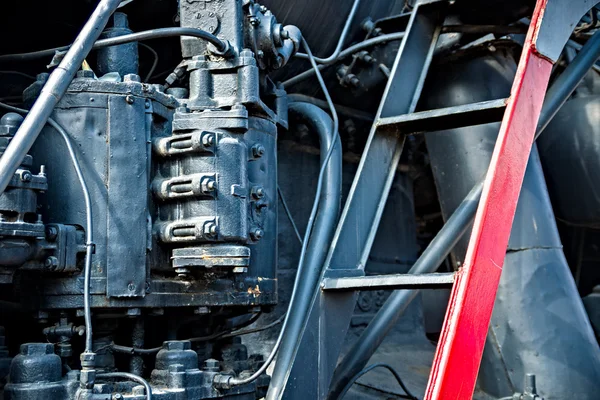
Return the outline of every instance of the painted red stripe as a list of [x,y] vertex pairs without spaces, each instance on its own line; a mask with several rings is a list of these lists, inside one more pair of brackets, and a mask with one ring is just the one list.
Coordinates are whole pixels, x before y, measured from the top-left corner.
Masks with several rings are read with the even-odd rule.
[[429,381],[425,398],[429,400],[445,400],[470,399],[473,393],[495,299],[518,199],[552,66],[551,62],[535,53],[535,40],[547,0],[539,0],[536,8],[512,89],[511,98],[507,106],[487,175],[482,196],[476,216],[464,265],[457,274]]

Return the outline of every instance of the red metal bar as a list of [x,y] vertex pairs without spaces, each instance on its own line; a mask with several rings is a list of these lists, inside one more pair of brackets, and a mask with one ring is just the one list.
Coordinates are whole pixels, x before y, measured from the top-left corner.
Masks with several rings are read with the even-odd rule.
[[496,295],[516,207],[536,128],[553,63],[536,52],[535,44],[546,6],[547,0],[538,0],[519,65],[486,178],[483,193],[476,216],[464,265],[457,274],[429,381],[425,398],[429,400],[449,399],[470,399],[473,393]]

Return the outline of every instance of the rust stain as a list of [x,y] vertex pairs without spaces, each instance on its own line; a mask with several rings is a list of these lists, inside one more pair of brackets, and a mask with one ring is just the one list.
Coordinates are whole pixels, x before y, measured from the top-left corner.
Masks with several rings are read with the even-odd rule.
[[260,289],[258,285],[257,284],[255,288],[249,287],[247,291],[249,293],[247,294],[253,295],[255,298],[261,295],[261,293]]

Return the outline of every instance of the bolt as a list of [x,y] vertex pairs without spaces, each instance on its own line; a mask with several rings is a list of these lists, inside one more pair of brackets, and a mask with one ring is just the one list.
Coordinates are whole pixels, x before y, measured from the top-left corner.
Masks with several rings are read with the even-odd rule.
[[54,271],[58,266],[58,260],[56,257],[52,256],[49,257],[45,259],[44,265],[47,270]]
[[112,400],[122,400],[123,398],[123,396],[119,393],[112,395]]
[[257,241],[261,239],[264,235],[264,231],[263,230],[259,228],[254,228],[250,233],[251,238],[255,241]]
[[176,110],[178,113],[185,114],[190,112],[189,108],[185,105],[181,105],[183,106],[177,108]]
[[265,191],[263,187],[259,186],[255,187],[253,187],[251,191],[252,196],[256,199],[259,199],[265,196]]
[[139,308],[128,308],[126,314],[129,316],[140,316],[141,314],[141,309]]
[[260,6],[260,10],[262,13],[266,13],[268,10],[268,8],[266,6],[262,5]]
[[129,104],[133,104],[134,102],[134,97],[131,95],[127,95],[125,99],[125,101]]
[[133,283],[129,283],[127,287],[127,289],[131,292],[135,291],[136,287],[137,286]]
[[205,371],[214,372],[218,372],[220,369],[220,364],[218,360],[214,359],[208,359],[204,361],[203,366],[203,370]]
[[123,82],[141,82],[141,78],[139,75],[135,74],[126,74],[124,77]]
[[39,174],[37,174],[41,177],[46,177],[46,167],[45,165],[41,165],[40,168]]
[[206,132],[201,136],[203,146],[206,147],[210,147],[214,145],[215,137],[215,135],[211,133],[207,132]]
[[258,58],[260,59],[264,58],[264,52],[262,50],[258,50],[257,55]]
[[214,179],[209,177],[206,177],[202,179],[201,184],[201,188],[203,193],[205,194],[209,194],[215,191],[216,187],[216,183]]
[[46,235],[48,240],[50,241],[54,241],[56,238],[58,234],[58,229],[54,226],[48,226],[46,229]]
[[30,182],[32,179],[32,175],[30,171],[26,170],[23,170],[19,172],[19,177],[22,182]]
[[250,17],[249,21],[252,26],[254,27],[258,27],[260,24],[260,20],[257,18],[253,16],[254,17]]
[[210,309],[208,307],[204,306],[201,306],[194,309],[194,314],[203,315],[208,314],[210,313]]
[[151,108],[151,104],[150,100],[146,100],[145,103],[145,107],[146,109],[150,109]]
[[183,279],[187,278],[188,274],[190,273],[189,269],[182,267],[178,267],[180,268],[175,268],[175,272],[177,273],[178,278],[182,278]]
[[259,158],[263,156],[266,151],[266,150],[263,145],[259,144],[255,144],[252,148],[252,154],[254,158]]
[[191,348],[191,342],[189,341],[164,341],[162,348],[171,351],[177,351],[190,350]]
[[204,224],[203,231],[205,237],[213,237],[217,234],[218,230],[216,223],[212,222],[208,222]]
[[360,60],[365,63],[370,64],[375,62],[375,59],[366,51],[361,51],[357,56],[359,59]]

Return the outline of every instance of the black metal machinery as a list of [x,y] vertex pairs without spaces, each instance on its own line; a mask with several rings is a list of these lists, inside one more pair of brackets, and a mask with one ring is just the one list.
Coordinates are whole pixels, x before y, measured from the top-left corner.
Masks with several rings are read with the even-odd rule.
[[[481,194],[480,180],[487,167],[514,73],[514,65],[534,2],[350,0],[336,1],[174,0],[101,0],[87,6],[56,0],[74,12],[63,25],[79,24],[93,11],[83,28],[15,45],[5,33],[16,28],[28,3],[0,5],[0,10],[14,17],[0,32],[0,106],[0,246],[0,387],[4,399],[42,399],[299,399],[376,398],[421,398],[424,382],[409,371],[396,372],[379,352],[369,361],[388,333],[401,353],[414,360],[435,350],[426,337],[435,341],[442,322],[429,320],[447,304],[417,292],[420,288],[446,290],[464,256],[465,238]],[[597,227],[593,179],[596,175],[597,72],[592,71],[550,127],[531,159],[519,205],[475,399],[562,399],[571,394],[593,400],[600,389],[600,350],[592,328],[599,329],[598,273],[584,255],[592,252]],[[544,128],[577,85],[599,51],[598,12],[594,9],[576,28],[543,113]],[[391,369],[402,389],[386,390],[389,379],[380,375],[347,392],[360,376],[380,366]],[[568,126],[576,126],[567,144],[561,139]],[[41,44],[51,47],[72,41],[74,45],[39,51]],[[28,79],[4,82],[4,74]],[[558,153],[568,169],[553,162]],[[435,278],[412,275],[437,272]],[[583,190],[590,196],[565,195]]]

